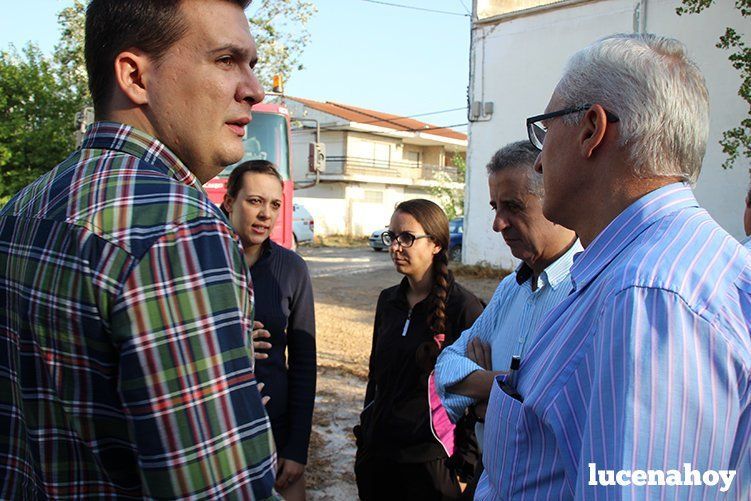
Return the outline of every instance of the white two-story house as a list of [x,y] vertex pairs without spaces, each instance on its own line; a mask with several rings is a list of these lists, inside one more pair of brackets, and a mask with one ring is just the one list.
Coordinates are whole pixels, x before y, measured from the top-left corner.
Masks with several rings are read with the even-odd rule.
[[[465,159],[467,145],[467,135],[450,129],[442,128],[413,119],[338,103],[317,101],[285,96],[284,101],[292,118],[292,175],[297,187],[294,194],[295,202],[304,205],[315,219],[315,231],[317,235],[343,234],[353,236],[364,236],[387,224],[396,204],[406,199],[426,198],[438,201],[434,188],[440,186],[463,193],[464,178],[454,165],[458,158]],[[308,165],[309,143],[315,142],[317,126],[326,149],[325,171],[318,176],[310,172]]]

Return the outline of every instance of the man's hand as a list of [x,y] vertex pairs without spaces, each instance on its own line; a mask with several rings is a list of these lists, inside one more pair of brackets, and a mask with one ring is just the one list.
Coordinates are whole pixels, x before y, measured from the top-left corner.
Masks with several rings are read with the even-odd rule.
[[271,334],[267,330],[263,329],[263,324],[258,321],[254,321],[254,324],[252,333],[252,337],[254,349],[254,358],[259,360],[268,358],[268,354],[258,351],[261,350],[267,350],[272,347],[271,343],[259,340],[262,339],[270,338]]
[[480,400],[488,400],[494,377],[501,373],[501,371],[492,371],[492,364],[491,349],[489,345],[481,341],[479,338],[475,337],[467,343],[466,353],[466,357],[484,369],[474,371],[462,380],[446,389],[450,392],[467,396]]
[[476,403],[474,407],[474,414],[476,418],[479,422],[484,422],[487,410],[488,402],[487,400]]
[[305,465],[291,460],[279,457],[277,464],[277,471],[275,488],[278,490],[283,490],[298,481],[304,472],[305,468]]
[[475,337],[467,344],[467,357],[488,372],[492,369],[491,347],[487,344],[482,342],[479,337]]

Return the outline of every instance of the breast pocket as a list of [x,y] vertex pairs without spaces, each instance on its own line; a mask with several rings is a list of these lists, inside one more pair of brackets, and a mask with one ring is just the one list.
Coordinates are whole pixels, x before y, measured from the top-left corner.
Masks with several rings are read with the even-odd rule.
[[483,464],[487,473],[489,482],[498,499],[508,499],[512,491],[514,478],[519,474],[518,470],[527,463],[526,457],[528,453],[528,436],[525,420],[525,411],[523,402],[503,390],[496,380],[492,388],[486,415],[484,431]]

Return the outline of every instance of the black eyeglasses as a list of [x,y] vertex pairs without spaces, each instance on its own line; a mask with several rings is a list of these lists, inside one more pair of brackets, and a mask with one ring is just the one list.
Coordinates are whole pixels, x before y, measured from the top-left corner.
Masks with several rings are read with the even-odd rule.
[[407,232],[403,232],[397,235],[397,234],[390,230],[383,233],[381,237],[384,244],[390,247],[395,241],[404,248],[411,247],[414,243],[415,240],[423,238],[431,238],[432,236],[427,234],[417,235]]
[[[545,136],[548,128],[540,122],[548,119],[584,111],[591,108],[592,104],[584,104],[579,106],[564,109],[548,113],[527,118],[526,122],[529,140],[537,149],[542,150]],[[620,120],[615,114],[605,111],[608,122],[617,122]]]

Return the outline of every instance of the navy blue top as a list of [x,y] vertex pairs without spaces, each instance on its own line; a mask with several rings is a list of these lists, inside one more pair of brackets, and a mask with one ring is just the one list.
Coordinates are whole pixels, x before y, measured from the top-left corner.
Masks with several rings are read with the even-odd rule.
[[262,394],[271,397],[266,409],[270,418],[279,457],[306,464],[311,428],[316,382],[316,359],[314,301],[310,277],[304,260],[296,253],[267,240],[263,245],[262,255],[251,268],[255,300],[255,318],[264,324],[264,328],[270,332],[272,348],[267,351],[269,358],[256,361],[256,374],[259,381],[266,383]]

